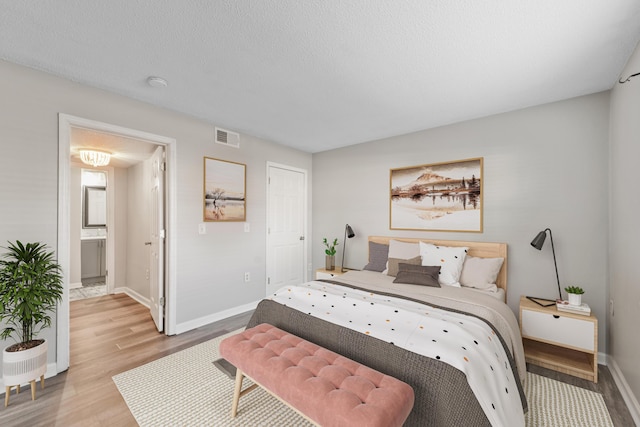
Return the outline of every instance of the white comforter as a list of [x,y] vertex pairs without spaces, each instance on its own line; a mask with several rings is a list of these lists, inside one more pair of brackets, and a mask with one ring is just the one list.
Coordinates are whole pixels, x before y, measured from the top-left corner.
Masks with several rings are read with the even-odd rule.
[[524,426],[524,416],[516,381],[504,349],[492,328],[476,317],[439,309],[420,303],[317,281],[295,286],[283,287],[270,298],[278,303],[391,343],[405,349],[446,363],[466,373],[468,383],[492,425],[497,426]]

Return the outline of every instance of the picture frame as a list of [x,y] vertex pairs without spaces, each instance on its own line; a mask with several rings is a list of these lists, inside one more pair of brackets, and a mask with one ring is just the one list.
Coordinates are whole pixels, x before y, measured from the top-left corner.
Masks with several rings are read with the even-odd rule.
[[246,218],[246,168],[245,164],[208,157],[204,157],[203,190],[203,222],[244,222]]
[[390,170],[390,197],[389,201],[390,211],[390,230],[446,231],[453,232],[483,232],[483,157],[399,168]]

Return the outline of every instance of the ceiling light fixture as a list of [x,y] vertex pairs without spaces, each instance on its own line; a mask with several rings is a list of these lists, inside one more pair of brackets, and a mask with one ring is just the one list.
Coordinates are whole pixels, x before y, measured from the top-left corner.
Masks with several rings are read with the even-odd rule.
[[111,153],[104,151],[89,149],[82,149],[79,151],[82,162],[88,165],[95,167],[104,166],[108,165],[110,161]]
[[151,76],[147,78],[147,82],[149,86],[156,88],[164,88],[168,86],[168,83],[166,79],[159,77],[155,76]]

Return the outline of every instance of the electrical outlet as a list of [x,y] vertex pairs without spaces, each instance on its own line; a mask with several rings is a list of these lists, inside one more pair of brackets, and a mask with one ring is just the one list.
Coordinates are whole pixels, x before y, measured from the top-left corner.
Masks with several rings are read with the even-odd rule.
[[614,300],[612,299],[610,299],[610,314],[612,318],[614,315]]
[[244,275],[244,280],[245,282],[249,282],[250,280],[250,272],[245,272]]

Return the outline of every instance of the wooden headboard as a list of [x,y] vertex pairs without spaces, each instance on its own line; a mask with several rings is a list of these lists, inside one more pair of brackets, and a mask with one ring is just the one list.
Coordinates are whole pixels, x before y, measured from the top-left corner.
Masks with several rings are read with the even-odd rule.
[[419,238],[393,237],[389,236],[369,236],[368,241],[388,245],[390,240],[395,240],[399,241],[416,243],[421,241],[426,243],[430,243],[439,246],[468,247],[468,255],[476,257],[487,258],[504,258],[503,264],[496,281],[496,285],[500,288],[504,289],[505,293],[505,301],[507,292],[507,243],[480,242],[445,240],[438,240]]

